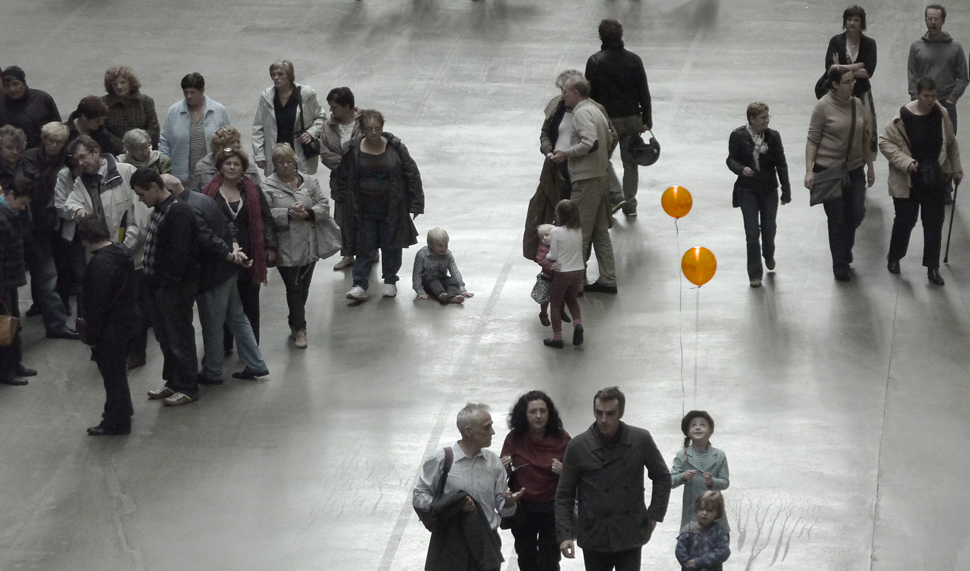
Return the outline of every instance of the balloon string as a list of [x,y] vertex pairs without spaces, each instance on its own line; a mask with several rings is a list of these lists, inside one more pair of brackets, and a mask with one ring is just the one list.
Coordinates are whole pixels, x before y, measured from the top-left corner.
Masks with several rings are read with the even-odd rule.
[[[675,217],[674,223],[675,221],[675,232],[677,237],[679,237],[679,230],[678,221]],[[678,243],[678,252],[679,250],[679,241]]]
[[699,340],[699,294],[700,286],[697,287],[698,291],[695,297],[696,302],[695,305],[695,344],[694,367],[694,407],[697,407],[697,394],[698,376],[697,372],[698,368]]
[[[683,286],[684,274],[682,270],[679,272],[679,312],[680,316],[679,323],[680,333],[679,338],[681,363],[680,368],[680,373],[682,384],[682,417],[686,415],[686,384],[684,372],[685,357],[684,352],[684,344],[683,325],[684,321],[683,312]],[[676,236],[677,252],[680,256],[679,235],[679,230]],[[678,226],[675,218],[675,228]]]

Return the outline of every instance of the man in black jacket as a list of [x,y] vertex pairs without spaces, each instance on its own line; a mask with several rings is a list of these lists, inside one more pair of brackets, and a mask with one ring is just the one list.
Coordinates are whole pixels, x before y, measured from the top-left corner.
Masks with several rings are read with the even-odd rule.
[[91,256],[84,281],[83,293],[85,310],[86,342],[93,345],[93,354],[103,379],[106,395],[102,423],[87,429],[88,435],[97,436],[130,434],[133,410],[126,368],[130,342],[138,328],[140,318],[133,283],[134,266],[132,253],[124,244],[111,242],[109,232],[103,218],[96,215],[80,219],[77,230],[80,239]]
[[249,321],[245,315],[237,287],[238,266],[249,266],[249,261],[236,240],[237,228],[212,198],[204,194],[185,189],[177,177],[164,173],[161,178],[166,188],[180,201],[190,205],[195,213],[199,231],[201,268],[200,283],[200,292],[197,299],[203,333],[204,349],[201,372],[198,377],[199,384],[222,385],[224,323],[236,339],[240,359],[246,367],[243,371],[232,374],[235,378],[248,379],[268,375],[269,371],[257,343]]
[[3,93],[0,97],[0,126],[9,124],[21,129],[27,136],[27,149],[38,147],[41,143],[41,129],[46,123],[54,121],[61,121],[61,117],[53,98],[46,92],[36,89],[29,88],[26,83],[25,73],[19,66],[10,66],[2,71]]
[[[31,200],[32,185],[25,179],[16,179],[11,187],[2,189],[3,194],[0,198],[0,302],[0,313],[19,318],[18,288],[26,284],[26,275],[20,213],[28,207]],[[21,386],[28,384],[26,377],[37,375],[37,370],[26,368],[22,363],[22,350],[19,326],[11,343],[5,346],[0,346],[0,384]]]
[[602,49],[588,59],[584,75],[591,85],[591,97],[604,107],[619,136],[621,158],[624,170],[622,185],[625,202],[622,212],[629,217],[635,217],[637,213],[638,165],[629,152],[629,147],[631,139],[652,128],[652,117],[651,100],[645,72],[641,58],[636,54],[625,49],[622,39],[623,29],[620,23],[612,19],[603,19],[599,26],[599,33],[602,43]]
[[141,201],[153,210],[148,226],[144,259],[145,279],[153,302],[151,322],[164,356],[163,378],[166,382],[163,388],[147,392],[150,399],[162,399],[166,406],[178,406],[190,403],[197,399],[198,392],[197,371],[198,364],[193,316],[193,306],[199,287],[199,234],[195,214],[191,206],[177,200],[165,187],[158,173],[147,168],[139,168],[131,177],[131,186]]

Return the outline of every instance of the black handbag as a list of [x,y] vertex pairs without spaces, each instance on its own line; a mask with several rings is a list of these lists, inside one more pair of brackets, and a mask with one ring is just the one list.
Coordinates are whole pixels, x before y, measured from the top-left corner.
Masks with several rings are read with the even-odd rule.
[[845,161],[840,165],[823,170],[815,174],[813,183],[810,193],[810,205],[814,206],[834,199],[841,198],[844,190],[848,188],[851,183],[848,172],[847,162],[852,146],[852,141],[854,137],[856,118],[855,98],[850,98],[852,110],[850,130]]
[[940,192],[945,189],[947,183],[947,179],[941,165],[936,161],[923,161],[918,164],[917,172],[911,175],[911,179],[918,177],[919,181],[921,187],[932,192]]
[[[300,142],[304,158],[307,159],[321,155],[321,143],[319,139],[312,139],[310,143],[304,143]],[[303,133],[306,133],[306,129],[304,125],[304,115],[302,97],[301,91],[299,94],[300,99],[299,103],[300,121],[300,131],[296,135],[298,139]]]

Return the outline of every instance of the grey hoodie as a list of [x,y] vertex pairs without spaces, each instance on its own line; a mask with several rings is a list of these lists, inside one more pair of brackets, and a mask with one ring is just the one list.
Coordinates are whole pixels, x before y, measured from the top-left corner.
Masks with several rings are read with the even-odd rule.
[[949,34],[945,32],[940,40],[931,40],[928,33],[911,45],[908,62],[908,87],[911,97],[915,97],[917,81],[923,77],[930,77],[936,83],[939,101],[944,101],[948,99],[955,103],[963,94],[970,82],[970,73],[966,57],[962,46],[951,38]]

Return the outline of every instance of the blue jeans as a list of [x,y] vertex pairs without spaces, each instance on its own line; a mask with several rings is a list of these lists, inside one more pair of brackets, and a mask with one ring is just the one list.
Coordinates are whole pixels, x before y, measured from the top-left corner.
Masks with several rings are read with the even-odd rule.
[[223,323],[234,336],[240,361],[248,368],[254,371],[264,371],[268,368],[262,356],[249,321],[244,312],[238,289],[237,280],[235,276],[222,283],[209,289],[197,297],[200,321],[203,335],[204,353],[202,361],[202,377],[209,379],[221,379],[224,356],[223,338],[224,334]]
[[[822,203],[827,216],[829,244],[833,262],[833,272],[835,276],[845,276],[849,274],[856,229],[860,226],[866,212],[865,203],[866,178],[863,166],[849,172],[850,180],[849,188],[844,191],[842,197]],[[817,172],[825,169],[816,165],[814,169]]]
[[402,248],[391,246],[391,230],[388,224],[388,206],[384,204],[361,203],[360,207],[362,212],[362,221],[366,252],[356,256],[352,272],[354,286],[358,286],[366,290],[369,286],[369,279],[371,271],[371,260],[378,247],[382,250],[382,278],[385,284],[395,284],[399,279],[397,274],[402,264]]
[[50,243],[43,239],[39,240],[35,236],[25,237],[25,260],[31,283],[31,292],[35,303],[41,308],[45,330],[50,333],[64,331],[67,327],[68,315],[63,302],[57,291],[57,280],[58,276]]
[[743,218],[747,245],[747,268],[749,279],[761,279],[763,275],[763,270],[761,258],[770,259],[774,257],[775,247],[774,240],[776,232],[776,218],[779,201],[778,192],[752,192],[743,190],[738,192],[738,197]]

